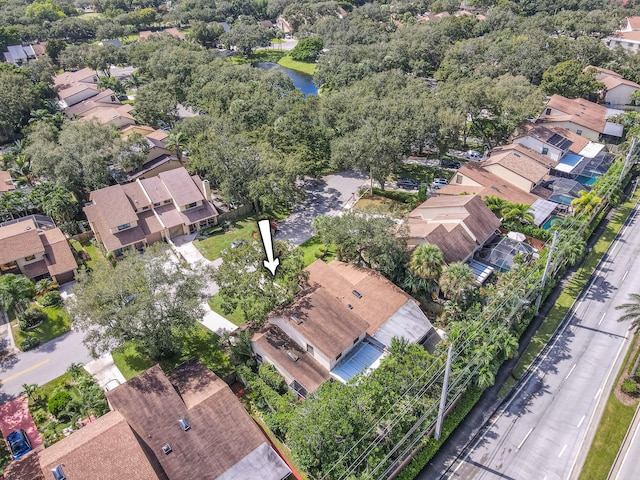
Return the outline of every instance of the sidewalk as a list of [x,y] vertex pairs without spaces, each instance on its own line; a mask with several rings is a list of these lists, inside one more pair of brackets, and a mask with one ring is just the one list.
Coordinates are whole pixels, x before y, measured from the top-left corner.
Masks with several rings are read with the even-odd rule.
[[14,339],[12,334],[10,325],[8,317],[6,313],[0,311],[0,357],[6,354],[16,353],[18,350],[15,346]]

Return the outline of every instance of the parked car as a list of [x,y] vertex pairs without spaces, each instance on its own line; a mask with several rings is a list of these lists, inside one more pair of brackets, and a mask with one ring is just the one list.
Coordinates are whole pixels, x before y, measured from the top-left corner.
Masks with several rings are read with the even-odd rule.
[[434,189],[439,189],[448,184],[449,183],[448,180],[447,180],[443,178],[435,178],[431,185],[431,188]]
[[12,459],[16,460],[32,450],[31,444],[25,431],[21,429],[12,432],[7,436],[7,440],[9,444]]
[[469,159],[478,160],[482,159],[483,155],[478,151],[474,150],[469,150],[465,153],[465,157]]
[[445,157],[441,159],[441,167],[446,168],[452,168],[457,169],[461,167],[461,163],[454,159]]
[[119,380],[117,379],[110,379],[104,386],[104,390],[107,392],[114,389],[115,388],[121,384]]
[[397,181],[397,187],[401,188],[412,189],[417,189],[420,187],[420,183],[417,181],[413,179],[407,178],[399,178]]

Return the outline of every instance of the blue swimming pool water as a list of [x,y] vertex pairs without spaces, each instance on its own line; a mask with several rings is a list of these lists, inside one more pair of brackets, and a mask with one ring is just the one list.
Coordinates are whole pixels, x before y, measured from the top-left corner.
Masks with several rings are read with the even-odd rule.
[[545,230],[549,230],[552,226],[553,223],[557,221],[561,221],[560,217],[552,216],[540,227]]
[[552,195],[549,199],[550,201],[570,206],[573,199],[574,198],[567,195],[561,194],[554,194],[556,195]]
[[576,176],[576,181],[586,186],[590,186],[594,184],[597,179],[596,177],[589,177],[581,175],[580,174],[577,178]]

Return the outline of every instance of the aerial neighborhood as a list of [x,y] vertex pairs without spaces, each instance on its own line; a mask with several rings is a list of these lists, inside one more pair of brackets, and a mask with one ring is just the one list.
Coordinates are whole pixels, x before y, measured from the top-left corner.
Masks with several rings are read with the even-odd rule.
[[640,8],[633,2],[408,2],[262,2],[9,0],[0,6],[0,265],[0,474],[5,480],[216,479],[220,480],[488,478],[611,478],[640,479],[637,463],[639,383],[640,272],[636,215],[640,124]]

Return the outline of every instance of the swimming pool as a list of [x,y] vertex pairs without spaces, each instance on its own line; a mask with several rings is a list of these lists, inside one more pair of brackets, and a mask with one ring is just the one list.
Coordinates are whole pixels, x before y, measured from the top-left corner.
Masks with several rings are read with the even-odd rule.
[[562,194],[553,194],[549,199],[550,201],[570,206],[572,201],[575,198],[570,196]]
[[562,219],[556,216],[552,216],[540,227],[544,230],[549,230],[552,226],[554,222],[558,222],[562,221]]
[[597,179],[597,177],[589,177],[581,175],[580,174],[577,178],[576,176],[576,181],[586,186],[590,186],[594,184]]

